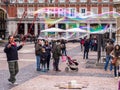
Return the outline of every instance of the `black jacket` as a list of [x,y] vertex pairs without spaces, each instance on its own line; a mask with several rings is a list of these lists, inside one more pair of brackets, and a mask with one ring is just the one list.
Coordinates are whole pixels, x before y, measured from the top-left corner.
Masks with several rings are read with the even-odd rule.
[[22,47],[22,45],[19,46],[13,45],[9,48],[7,47],[9,43],[7,43],[4,49],[4,53],[5,52],[7,57],[7,61],[11,61],[18,60],[18,49],[19,51]]
[[84,51],[89,52],[89,46],[90,44],[88,40],[86,42],[85,40],[84,47]]

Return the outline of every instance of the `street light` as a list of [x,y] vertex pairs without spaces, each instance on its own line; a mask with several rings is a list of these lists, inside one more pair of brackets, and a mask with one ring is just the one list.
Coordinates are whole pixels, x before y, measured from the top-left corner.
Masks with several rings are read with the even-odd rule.
[[5,38],[8,38],[8,33],[9,33],[7,25],[8,25],[8,6],[10,2],[9,0],[5,0],[4,3],[6,6],[6,16],[7,14],[6,21],[6,29],[5,34]]
[[98,34],[98,49],[97,47],[98,54],[97,63],[99,63],[101,56],[101,44],[102,34]]

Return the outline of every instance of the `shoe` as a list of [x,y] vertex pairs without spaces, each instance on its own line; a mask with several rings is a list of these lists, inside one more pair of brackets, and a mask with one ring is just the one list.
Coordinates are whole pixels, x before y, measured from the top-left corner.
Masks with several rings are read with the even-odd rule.
[[18,83],[14,82],[13,84],[13,82],[9,82],[10,85],[18,85]]
[[116,77],[113,78],[118,79],[117,75]]
[[107,69],[104,69],[104,71],[107,71]]
[[15,82],[13,81],[10,79],[9,80],[8,78],[9,84],[13,84]]
[[40,71],[45,72],[47,71],[44,69]]
[[13,85],[17,85],[19,84],[15,82],[14,84],[13,82]]
[[39,68],[37,68],[36,71],[41,71],[41,69]]
[[61,70],[56,70],[57,72],[61,72]]
[[12,85],[15,83],[10,82],[7,84]]

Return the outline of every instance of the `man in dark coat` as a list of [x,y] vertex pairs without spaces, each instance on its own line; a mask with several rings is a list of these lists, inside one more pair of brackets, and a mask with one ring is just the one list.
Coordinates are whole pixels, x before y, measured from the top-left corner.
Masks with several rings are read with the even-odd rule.
[[84,54],[83,59],[86,59],[84,58],[88,59],[89,47],[90,43],[88,39],[87,38],[84,44]]
[[55,72],[56,71],[60,71],[59,68],[59,64],[60,56],[62,56],[61,50],[62,46],[63,45],[59,44],[54,46],[54,50],[52,50],[53,54],[53,58],[54,60],[53,64]]
[[13,84],[15,83],[16,79],[15,77],[19,71],[18,64],[18,50],[19,50],[23,47],[24,43],[23,43],[19,46],[18,47],[14,40],[14,38],[11,34],[11,36],[9,36],[8,40],[9,40],[4,49],[5,54],[6,53],[8,65],[10,74],[10,78],[7,80]]

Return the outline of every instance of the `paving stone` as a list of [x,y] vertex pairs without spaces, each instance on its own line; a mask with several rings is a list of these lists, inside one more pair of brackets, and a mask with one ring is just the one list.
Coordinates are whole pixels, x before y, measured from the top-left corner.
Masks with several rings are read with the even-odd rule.
[[[81,52],[80,48],[79,43],[68,43],[67,46],[67,52],[69,56],[71,56],[72,59],[77,59],[78,63],[79,61],[79,67],[78,65],[79,71],[77,72],[70,70],[69,72],[65,72],[65,67],[67,67],[66,62],[61,62],[60,60],[60,69],[62,70],[61,72],[57,72],[53,71],[53,67],[52,66],[53,60],[51,59],[50,71],[48,72],[40,72],[36,71],[36,63],[34,51],[34,44],[30,44],[28,43],[19,53],[19,66],[20,70],[17,76],[17,82],[20,84],[17,86],[13,86],[9,85],[7,80],[9,76],[8,66],[7,64],[5,55],[3,51],[2,51],[4,47],[0,47],[1,52],[0,59],[0,80],[1,78],[0,86],[0,90],[61,90],[57,87],[55,87],[56,83],[64,82],[68,82],[72,80],[75,80],[80,83],[88,83],[88,87],[86,88],[82,88],[82,90],[118,90],[118,84],[119,78],[117,79],[115,79],[113,75],[113,70],[111,73],[108,69],[108,71],[105,71],[101,68],[97,67],[96,63],[95,63],[97,60],[97,53],[92,51],[91,50],[89,54],[89,58],[87,61],[83,59],[83,52]],[[87,64],[89,67],[86,68]],[[94,69],[93,67],[94,65]]]

